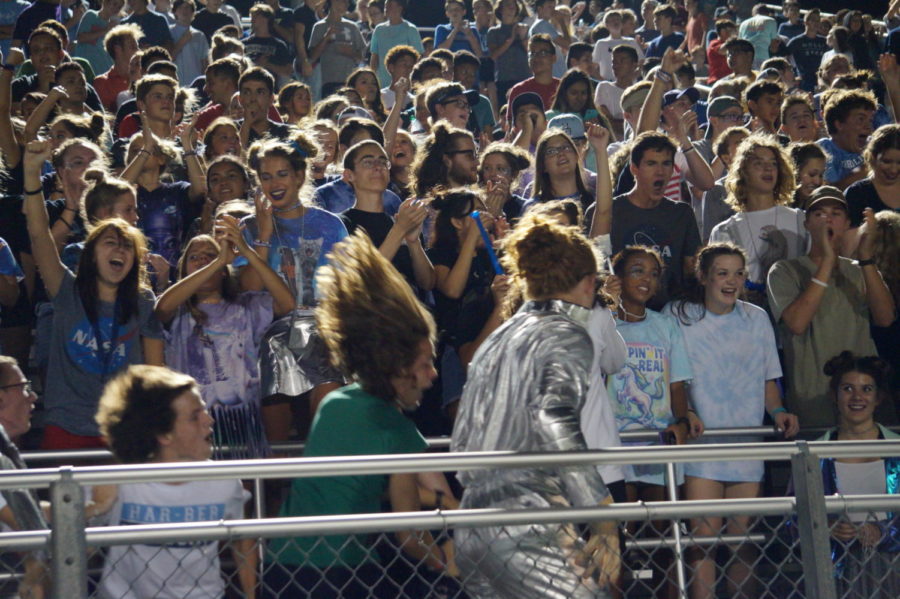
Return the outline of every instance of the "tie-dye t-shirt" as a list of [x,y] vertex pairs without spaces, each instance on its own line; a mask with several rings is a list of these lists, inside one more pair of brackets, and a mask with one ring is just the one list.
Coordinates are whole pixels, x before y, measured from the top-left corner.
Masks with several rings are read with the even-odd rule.
[[[619,431],[647,429],[664,430],[673,420],[671,407],[670,384],[677,382],[691,380],[692,372],[682,334],[675,319],[670,315],[647,309],[645,319],[639,322],[626,322],[616,318],[616,328],[625,341],[627,348],[626,362],[624,368],[608,378],[609,396],[613,405]],[[660,485],[664,484],[664,467],[656,465],[626,467],[626,480]]]
[[[762,426],[765,408],[765,382],[782,377],[782,372],[777,353],[774,331],[767,313],[762,309],[750,303],[739,301],[731,312],[720,315],[704,310],[702,306],[688,303],[685,307],[688,324],[679,318],[678,304],[669,303],[663,312],[674,315],[682,331],[693,374],[690,390],[691,404],[708,429]],[[729,462],[685,463],[685,475],[727,482],[755,482],[761,480],[763,473],[763,461],[737,461]],[[706,443],[739,442],[758,442],[758,437],[723,439],[705,435],[697,442]]]
[[[333,245],[347,236],[346,228],[340,218],[329,212],[315,207],[306,207],[303,217],[288,219],[275,217],[275,230],[271,238],[267,264],[282,277],[296,299],[298,306],[314,306],[316,302],[315,277],[318,268],[328,262],[326,258]],[[255,214],[242,219],[243,236],[251,245],[258,235]],[[235,267],[243,267],[248,265],[246,258],[239,256],[233,263]]]
[[206,303],[197,306],[206,316],[206,320],[201,326],[187,309],[180,311],[166,331],[166,363],[173,369],[190,375],[196,379],[201,389],[201,396],[210,408],[219,405],[254,404],[259,402],[258,348],[263,333],[273,320],[273,297],[267,292],[244,292],[233,302]]

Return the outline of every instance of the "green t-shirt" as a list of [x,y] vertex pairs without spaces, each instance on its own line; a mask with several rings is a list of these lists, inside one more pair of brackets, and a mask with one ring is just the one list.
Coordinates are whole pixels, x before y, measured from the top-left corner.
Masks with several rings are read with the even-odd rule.
[[[357,384],[351,384],[329,394],[320,405],[309,436],[304,457],[392,454],[423,452],[427,444],[412,422],[401,413],[395,405],[367,393]],[[280,511],[281,517],[370,513],[380,512],[382,498],[387,488],[388,475],[369,475],[294,479],[289,495]],[[305,537],[273,539],[269,546],[269,560],[291,565],[314,565],[320,567],[332,565],[354,566],[373,558],[369,553],[372,549],[364,536],[336,535],[321,537]]]

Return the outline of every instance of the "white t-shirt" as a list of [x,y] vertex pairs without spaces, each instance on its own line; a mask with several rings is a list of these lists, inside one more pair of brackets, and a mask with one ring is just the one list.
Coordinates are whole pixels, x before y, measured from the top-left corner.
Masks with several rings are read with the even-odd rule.
[[[837,487],[842,495],[882,495],[886,493],[885,469],[884,460],[879,459],[870,462],[852,463],[846,463],[835,460],[834,463]],[[867,512],[851,512],[850,517],[853,522],[861,522],[872,521],[871,515]],[[887,519],[887,512],[876,512],[873,517],[877,520]]]
[[[616,329],[615,321],[610,310],[605,307],[595,307],[586,326],[594,346],[594,360],[591,371],[588,395],[581,413],[581,426],[587,447],[591,449],[596,449],[621,445],[614,411],[607,392],[604,377],[616,373],[624,367],[626,356],[626,346],[622,337]],[[617,465],[601,465],[597,468],[605,484],[623,480],[625,475],[622,467]]]
[[602,105],[605,106],[614,119],[624,119],[624,112],[621,107],[621,97],[626,89],[618,87],[613,81],[601,81],[596,85],[595,96],[595,104],[598,108]]
[[633,38],[627,37],[623,37],[615,39],[608,37],[596,42],[592,56],[594,62],[598,64],[599,68],[599,73],[601,80],[611,80],[615,79],[612,68],[612,56],[613,50],[616,46],[623,45],[630,46],[636,50],[639,62],[643,60],[644,56],[643,50],[638,42]]
[[[174,599],[221,599],[226,591],[220,568],[218,541],[163,545],[117,545],[109,548],[99,588],[102,599],[142,599],[147,597]],[[119,485],[117,499],[109,514],[108,526],[205,522],[243,518],[243,504],[251,497],[238,480],[216,480],[212,481],[193,481],[181,484],[141,483]]]
[[749,277],[752,282],[765,282],[769,270],[773,264],[779,260],[796,258],[806,254],[809,236],[804,226],[804,212],[785,206],[776,206],[765,210],[737,213],[714,227],[710,235],[710,242],[730,242],[739,246],[747,253]]

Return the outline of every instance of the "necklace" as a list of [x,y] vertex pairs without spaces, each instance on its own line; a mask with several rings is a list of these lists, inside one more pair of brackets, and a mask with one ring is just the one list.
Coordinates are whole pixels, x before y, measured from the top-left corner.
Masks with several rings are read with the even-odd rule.
[[280,208],[273,206],[272,208],[273,212],[278,213],[284,213],[301,207],[302,203],[299,199],[292,205],[284,208]]
[[640,315],[629,313],[624,307],[624,305],[620,303],[619,308],[627,317],[631,317],[637,321],[641,321],[645,319],[647,315],[646,308],[644,313]]

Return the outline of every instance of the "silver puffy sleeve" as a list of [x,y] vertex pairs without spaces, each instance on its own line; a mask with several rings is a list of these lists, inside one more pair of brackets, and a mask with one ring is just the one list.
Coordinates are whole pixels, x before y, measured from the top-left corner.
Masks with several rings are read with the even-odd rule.
[[[532,404],[534,427],[538,437],[541,451],[583,451],[588,449],[580,427],[580,414],[586,397],[593,356],[592,343],[587,333],[582,329],[580,334],[567,334],[564,346],[548,348]],[[561,468],[559,474],[566,496],[573,506],[595,506],[609,495],[607,488],[594,466]]]

